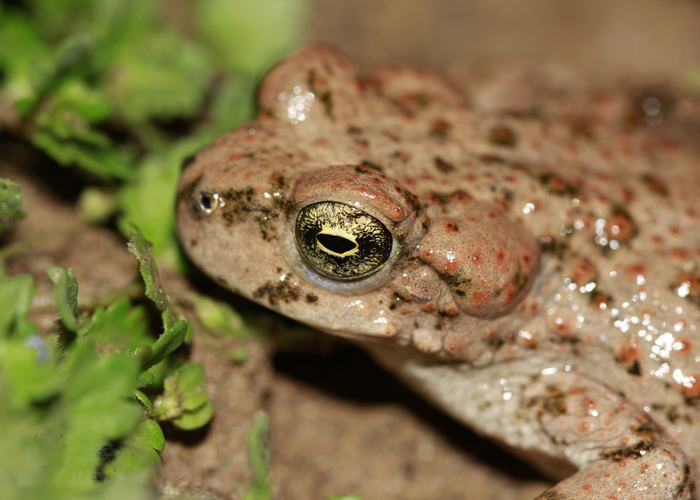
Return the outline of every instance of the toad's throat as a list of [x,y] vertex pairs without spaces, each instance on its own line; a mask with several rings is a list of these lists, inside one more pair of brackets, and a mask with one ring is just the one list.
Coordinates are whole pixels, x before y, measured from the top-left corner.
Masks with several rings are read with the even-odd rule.
[[316,236],[316,243],[318,248],[322,251],[332,256],[342,258],[349,257],[359,252],[359,246],[354,235],[341,229],[333,228],[323,228]]

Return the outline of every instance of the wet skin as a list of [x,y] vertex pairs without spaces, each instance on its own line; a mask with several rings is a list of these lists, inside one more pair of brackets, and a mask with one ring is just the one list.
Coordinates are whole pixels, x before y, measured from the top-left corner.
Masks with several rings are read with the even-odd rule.
[[700,458],[700,268],[700,207],[700,159],[689,149],[648,127],[622,127],[606,117],[615,102],[584,113],[548,117],[487,114],[470,109],[461,95],[435,73],[405,68],[379,68],[362,71],[337,50],[314,44],[281,63],[266,78],[259,93],[260,113],[257,120],[219,139],[185,167],[178,191],[178,223],[181,240],[194,262],[219,283],[274,310],[326,332],[354,340],[421,393],[461,421],[551,471],[563,462],[578,469],[542,495],[546,498],[695,498],[696,459]]

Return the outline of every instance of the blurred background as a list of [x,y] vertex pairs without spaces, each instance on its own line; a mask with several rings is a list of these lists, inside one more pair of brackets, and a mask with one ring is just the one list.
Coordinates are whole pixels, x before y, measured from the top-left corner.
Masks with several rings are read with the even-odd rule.
[[625,0],[613,2],[602,0],[531,0],[524,2],[477,0],[444,0],[403,2],[399,0],[370,1],[314,0],[310,6],[310,38],[321,38],[341,45],[354,56],[368,62],[407,61],[440,67],[457,76],[468,76],[478,64],[506,66],[513,64],[543,65],[562,64],[574,66],[588,77],[618,75],[630,72],[654,76],[678,76],[697,65],[700,58],[700,5],[694,0]]

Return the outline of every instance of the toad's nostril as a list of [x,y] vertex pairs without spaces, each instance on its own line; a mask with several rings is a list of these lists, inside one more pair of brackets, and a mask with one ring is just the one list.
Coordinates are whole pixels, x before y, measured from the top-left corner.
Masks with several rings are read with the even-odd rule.
[[211,213],[219,207],[220,203],[220,196],[215,193],[200,192],[198,198],[198,206],[201,211],[208,214]]

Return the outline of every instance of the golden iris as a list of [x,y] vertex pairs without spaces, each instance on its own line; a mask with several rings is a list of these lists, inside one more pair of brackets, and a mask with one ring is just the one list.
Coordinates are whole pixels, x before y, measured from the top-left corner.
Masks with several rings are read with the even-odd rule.
[[369,276],[377,271],[384,265],[391,255],[393,240],[391,233],[382,222],[362,210],[346,204],[332,201],[324,201],[304,206],[296,217],[295,234],[297,248],[304,262],[321,275],[338,280],[356,280]]

